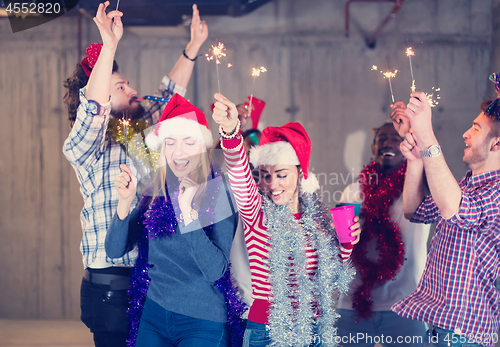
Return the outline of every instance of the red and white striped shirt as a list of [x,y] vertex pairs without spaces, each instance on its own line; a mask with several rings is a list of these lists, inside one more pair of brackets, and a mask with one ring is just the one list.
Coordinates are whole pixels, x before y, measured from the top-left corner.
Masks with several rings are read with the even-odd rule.
[[[224,151],[225,160],[231,187],[239,212],[240,217],[244,224],[245,240],[248,252],[251,274],[253,303],[249,313],[249,320],[259,323],[267,323],[268,314],[271,296],[271,286],[269,278],[269,266],[268,262],[270,247],[269,241],[270,233],[264,223],[263,199],[252,176],[249,164],[243,146],[238,151],[234,152]],[[309,275],[314,275],[318,268],[318,256],[316,250],[306,241],[307,266],[306,270]],[[230,140],[223,140],[223,148],[234,148],[241,142],[240,138]],[[294,214],[295,219],[299,219],[302,214]]]

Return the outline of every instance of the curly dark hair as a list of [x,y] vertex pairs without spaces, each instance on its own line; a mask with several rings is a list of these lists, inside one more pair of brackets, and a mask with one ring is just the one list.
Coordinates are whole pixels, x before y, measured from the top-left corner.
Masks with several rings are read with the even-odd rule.
[[[73,126],[76,119],[77,114],[77,110],[80,103],[79,96],[79,90],[87,84],[89,79],[80,63],[78,63],[71,77],[66,79],[63,84],[68,90],[63,99],[68,108],[69,119],[71,127]],[[118,72],[118,66],[116,62],[117,61],[113,61],[113,67],[112,72]]]

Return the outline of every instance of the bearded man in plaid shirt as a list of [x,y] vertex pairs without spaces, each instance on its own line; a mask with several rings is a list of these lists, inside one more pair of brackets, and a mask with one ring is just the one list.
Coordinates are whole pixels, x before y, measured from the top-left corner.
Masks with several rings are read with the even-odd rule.
[[[138,253],[134,250],[117,259],[106,257],[105,246],[106,233],[117,207],[119,197],[114,183],[121,171],[119,165],[127,163],[126,147],[119,144],[108,132],[114,121],[125,116],[135,122],[139,120],[153,126],[158,121],[165,105],[165,101],[176,93],[184,95],[200,48],[208,36],[207,24],[200,20],[198,9],[194,4],[191,28],[191,40],[170,73],[162,79],[158,92],[145,107],[141,106],[137,97],[137,92],[128,85],[127,79],[118,73],[118,67],[114,59],[116,48],[123,34],[122,13],[118,11],[111,11],[106,15],[106,9],[109,5],[108,1],[99,5],[94,21],[100,32],[104,44],[91,44],[86,51],[87,55],[77,67],[72,76],[66,80],[65,87],[69,89],[65,97],[72,129],[64,144],[63,151],[76,172],[84,202],[81,217],[83,236],[80,248],[83,256],[84,272],[81,288],[81,319],[93,333],[95,346],[112,347],[125,346],[128,333],[128,320],[126,312],[128,305],[127,289],[129,288],[129,277]],[[128,163],[136,175],[137,171],[129,158]]]
[[[463,160],[470,169],[458,184],[448,167],[432,128],[431,108],[424,93],[411,93],[411,99],[404,114],[393,118],[393,122],[405,139],[401,145],[401,150],[408,162],[403,195],[405,216],[418,223],[439,223],[431,242],[426,264],[422,277],[415,291],[392,306],[392,310],[402,316],[432,324],[424,344],[432,346],[493,346],[498,339],[500,294],[495,287],[495,281],[500,273],[500,107],[498,99],[493,102],[484,102],[481,106],[481,113],[472,123],[472,127],[463,134],[465,145]],[[426,181],[430,194],[426,195]]]

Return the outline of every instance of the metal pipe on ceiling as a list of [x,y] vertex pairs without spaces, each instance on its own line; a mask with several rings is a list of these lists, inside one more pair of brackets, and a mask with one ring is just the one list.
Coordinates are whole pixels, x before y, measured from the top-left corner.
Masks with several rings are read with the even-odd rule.
[[345,36],[348,37],[350,28],[350,7],[351,3],[356,2],[386,3],[391,1],[394,5],[390,12],[379,25],[372,35],[368,38],[366,40],[367,45],[372,48],[374,47],[377,38],[384,28],[400,9],[402,5],[405,0],[348,0],[345,5]]

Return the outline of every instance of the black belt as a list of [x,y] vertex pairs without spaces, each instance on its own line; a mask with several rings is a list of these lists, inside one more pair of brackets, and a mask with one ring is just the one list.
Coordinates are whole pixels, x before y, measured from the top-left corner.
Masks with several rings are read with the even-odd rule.
[[85,269],[83,277],[85,279],[91,283],[101,285],[106,285],[110,286],[110,290],[127,290],[130,285],[130,279],[128,276],[124,276],[112,274],[103,274],[99,273],[91,272],[87,269]]

